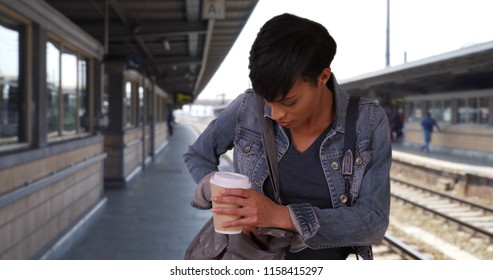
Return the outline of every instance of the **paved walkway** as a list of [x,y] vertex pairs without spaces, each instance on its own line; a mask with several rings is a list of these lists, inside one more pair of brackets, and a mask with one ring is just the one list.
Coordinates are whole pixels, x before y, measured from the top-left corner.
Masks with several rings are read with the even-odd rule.
[[[181,124],[176,124],[174,134],[170,139],[167,145],[156,158],[155,162],[147,166],[146,171],[139,175],[127,188],[105,190],[105,194],[108,199],[106,209],[100,218],[91,229],[89,234],[76,246],[65,255],[65,259],[92,260],[145,260],[160,259],[177,260],[182,259],[187,246],[196,233],[210,216],[210,212],[193,208],[190,204],[196,185],[188,173],[184,164],[182,155],[199,134],[193,129]],[[231,170],[226,161],[222,161],[220,170]]]

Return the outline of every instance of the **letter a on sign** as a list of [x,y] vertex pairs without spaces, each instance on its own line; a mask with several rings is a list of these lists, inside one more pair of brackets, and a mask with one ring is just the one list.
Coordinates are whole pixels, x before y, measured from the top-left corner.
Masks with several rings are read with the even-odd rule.
[[225,0],[203,0],[203,12],[202,10],[203,19],[224,19],[225,17]]

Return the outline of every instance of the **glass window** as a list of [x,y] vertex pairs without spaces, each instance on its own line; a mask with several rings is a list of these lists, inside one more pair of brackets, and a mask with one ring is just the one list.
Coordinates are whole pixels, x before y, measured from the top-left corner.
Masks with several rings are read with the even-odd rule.
[[468,105],[467,107],[469,111],[468,120],[469,123],[478,123],[478,106],[477,101],[478,103],[478,98],[474,97],[475,98],[469,98],[468,101]]
[[477,111],[477,98],[470,98],[468,99],[462,98],[458,100],[458,123],[476,123]]
[[414,102],[410,102],[410,110],[408,120],[408,122],[412,123],[413,122],[420,122],[421,119],[423,115],[422,108],[422,101],[412,101]]
[[54,138],[62,136],[70,136],[75,135],[89,131],[89,112],[88,73],[89,60],[74,51],[52,42],[47,42],[47,96],[48,100],[47,109],[48,138]]
[[140,85],[138,89],[139,97],[139,125],[143,125],[144,123],[144,88],[141,86]]
[[20,52],[19,45],[20,36],[19,31],[20,25],[11,22],[0,14],[0,146],[21,142],[19,135],[20,131],[20,121],[22,112],[21,101],[21,93],[19,89],[19,66]]
[[47,45],[47,96],[48,100],[47,107],[47,111],[48,137],[54,137],[59,136],[60,116],[59,110],[60,92],[60,51],[58,47],[53,42],[48,42]]
[[443,122],[452,123],[452,104],[450,100],[444,100],[443,105]]
[[478,110],[479,114],[479,123],[482,124],[489,124],[490,116],[491,118],[490,103],[490,97],[483,97],[479,99],[479,106]]
[[63,124],[62,128],[63,130],[62,135],[73,135],[77,133],[78,108],[77,83],[77,56],[73,53],[68,51],[64,51],[61,57],[61,63],[62,73],[61,77],[63,108]]
[[109,105],[108,82],[108,75],[106,74],[104,74],[104,91],[102,95],[102,103],[101,112],[103,116],[108,116],[109,112],[109,108],[110,104]]
[[78,117],[78,132],[85,132],[89,131],[89,104],[87,88],[88,63],[88,59],[83,58],[78,60],[78,75],[77,79],[78,83],[79,108]]
[[457,113],[457,123],[466,123],[467,117],[466,99],[458,99],[457,106],[458,104]]
[[133,125],[133,119],[132,100],[132,83],[130,82],[126,82],[125,87],[125,110],[126,126],[128,127],[132,127]]

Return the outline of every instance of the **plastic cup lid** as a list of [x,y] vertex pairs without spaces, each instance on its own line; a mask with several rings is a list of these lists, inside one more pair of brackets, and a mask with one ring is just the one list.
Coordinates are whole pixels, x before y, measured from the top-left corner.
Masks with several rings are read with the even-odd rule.
[[211,177],[210,182],[216,185],[227,188],[250,188],[250,182],[248,177],[244,175],[236,173],[230,172],[217,172]]

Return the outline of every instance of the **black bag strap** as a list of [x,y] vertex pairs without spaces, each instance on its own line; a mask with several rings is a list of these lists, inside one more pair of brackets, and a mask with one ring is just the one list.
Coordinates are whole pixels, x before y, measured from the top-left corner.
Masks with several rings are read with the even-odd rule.
[[347,206],[351,206],[350,185],[350,178],[354,170],[355,145],[356,135],[356,124],[358,117],[359,109],[358,111],[360,96],[350,96],[346,114],[345,126],[344,147],[343,151],[344,151],[342,163],[342,173],[345,179],[345,196]]
[[263,146],[266,152],[266,155],[269,168],[269,172],[274,190],[275,198],[275,202],[281,205],[282,201],[280,197],[279,186],[280,186],[279,181],[278,169],[274,131],[272,121],[264,117],[264,107],[265,103],[262,97],[257,94],[257,103],[258,107],[259,119],[261,129]]

